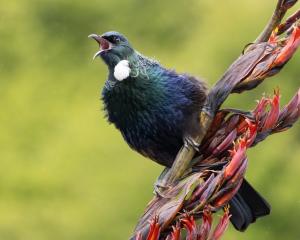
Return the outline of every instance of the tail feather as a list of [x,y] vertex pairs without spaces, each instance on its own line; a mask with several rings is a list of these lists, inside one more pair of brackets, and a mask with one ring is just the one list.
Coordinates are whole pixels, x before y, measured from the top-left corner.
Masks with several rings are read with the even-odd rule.
[[230,202],[229,204],[230,206],[231,221],[235,228],[240,231],[245,231],[250,224],[255,222],[257,218],[265,216],[270,214],[271,207],[267,201],[244,179],[244,180],[238,192]]

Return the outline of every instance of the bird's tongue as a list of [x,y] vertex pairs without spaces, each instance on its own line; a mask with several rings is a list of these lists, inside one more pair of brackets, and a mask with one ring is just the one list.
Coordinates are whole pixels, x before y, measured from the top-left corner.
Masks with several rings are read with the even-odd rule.
[[106,50],[110,48],[110,44],[109,41],[108,41],[105,39],[101,37],[97,40],[96,40],[99,44],[99,45],[102,50]]

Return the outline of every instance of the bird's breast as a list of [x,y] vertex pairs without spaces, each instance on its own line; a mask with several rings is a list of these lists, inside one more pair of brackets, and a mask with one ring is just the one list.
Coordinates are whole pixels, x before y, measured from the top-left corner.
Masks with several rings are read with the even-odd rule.
[[172,162],[177,152],[182,145],[183,128],[184,120],[184,115],[180,108],[174,104],[170,104],[170,102],[176,103],[173,101],[169,101],[159,102],[158,99],[161,99],[161,93],[152,92],[149,97],[147,90],[142,87],[139,87],[139,92],[131,87],[130,90],[126,84],[121,85],[125,80],[112,90],[103,94],[103,99],[109,122],[113,123],[120,131],[128,144],[134,149],[144,155],[161,164],[169,166]]

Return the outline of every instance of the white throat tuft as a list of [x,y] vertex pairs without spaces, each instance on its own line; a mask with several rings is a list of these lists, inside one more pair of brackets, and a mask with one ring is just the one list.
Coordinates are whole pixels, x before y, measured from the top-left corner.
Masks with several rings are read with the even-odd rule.
[[114,77],[119,81],[121,81],[129,77],[131,70],[129,66],[129,64],[128,60],[122,60],[115,66],[114,71]]

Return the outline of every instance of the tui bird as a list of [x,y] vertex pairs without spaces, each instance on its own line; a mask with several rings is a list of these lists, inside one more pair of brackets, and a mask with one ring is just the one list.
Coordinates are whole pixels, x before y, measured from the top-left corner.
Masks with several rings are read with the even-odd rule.
[[[207,96],[208,88],[205,82],[187,74],[179,74],[162,66],[156,61],[146,57],[135,50],[124,36],[117,32],[111,31],[101,35],[93,34],[89,36],[99,43],[100,49],[93,58],[100,56],[108,67],[108,77],[102,92],[102,97],[108,120],[119,130],[129,146],[141,154],[166,167],[170,168],[180,148],[187,142],[193,142],[193,138],[197,136],[201,130],[199,124],[199,114]],[[243,231],[259,217],[270,214],[270,206],[266,201],[245,179],[239,191],[230,202],[231,221],[237,230]]]

